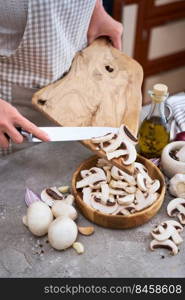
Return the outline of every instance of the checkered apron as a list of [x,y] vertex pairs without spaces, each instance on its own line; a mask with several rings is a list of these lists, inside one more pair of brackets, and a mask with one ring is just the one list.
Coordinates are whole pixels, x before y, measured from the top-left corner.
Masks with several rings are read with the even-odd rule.
[[90,20],[95,4],[96,0],[28,0],[28,9],[27,22],[22,40],[13,55],[0,57],[0,98],[10,102],[12,101],[12,86],[15,85],[25,88],[41,88],[61,78],[64,73],[69,70],[72,60],[77,52],[85,47],[87,43],[87,32]]

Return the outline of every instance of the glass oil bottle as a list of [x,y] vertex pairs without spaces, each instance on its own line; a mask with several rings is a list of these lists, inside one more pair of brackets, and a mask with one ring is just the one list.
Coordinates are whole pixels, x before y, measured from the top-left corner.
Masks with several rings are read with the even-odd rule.
[[169,143],[170,137],[170,132],[166,117],[165,116],[165,101],[168,96],[168,87],[162,83],[154,85],[152,90],[149,91],[149,94],[152,100],[152,101],[149,113],[142,123],[140,127],[139,132],[138,152],[144,157],[149,158],[160,157],[162,151],[165,146]]

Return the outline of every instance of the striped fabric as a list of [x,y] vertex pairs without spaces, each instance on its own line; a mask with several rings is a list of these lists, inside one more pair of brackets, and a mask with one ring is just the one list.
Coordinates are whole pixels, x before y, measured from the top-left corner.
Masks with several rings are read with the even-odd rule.
[[166,102],[167,105],[170,109],[172,113],[172,116],[176,124],[176,131],[185,131],[185,93],[183,92],[169,97]]

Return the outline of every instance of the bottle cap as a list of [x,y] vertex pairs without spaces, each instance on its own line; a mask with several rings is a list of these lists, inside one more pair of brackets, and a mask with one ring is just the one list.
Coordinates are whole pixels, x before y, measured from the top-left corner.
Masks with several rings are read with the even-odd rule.
[[168,87],[164,84],[155,84],[153,87],[153,94],[155,94],[157,96],[163,96],[167,95],[168,91]]

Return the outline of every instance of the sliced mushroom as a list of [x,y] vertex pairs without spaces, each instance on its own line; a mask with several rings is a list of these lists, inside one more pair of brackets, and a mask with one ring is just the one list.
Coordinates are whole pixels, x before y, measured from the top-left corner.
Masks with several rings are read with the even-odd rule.
[[114,166],[113,166],[111,170],[111,175],[114,179],[119,180],[123,180],[127,182],[131,185],[136,185],[136,182],[134,177],[121,170]]
[[179,229],[179,225],[181,228],[181,225],[176,223],[179,223],[175,221],[174,221],[175,223],[169,221],[165,221],[160,225],[155,228],[151,233],[154,238],[158,241],[164,241],[170,238],[171,238],[173,242],[177,245],[181,243],[182,243],[183,240],[179,234],[177,229],[175,228],[178,227]]
[[134,164],[135,172],[136,174],[140,173],[146,178],[147,182],[147,183],[151,184],[153,181],[151,177],[150,177],[146,168],[143,164],[136,162]]
[[105,183],[102,183],[101,186],[101,200],[105,205],[109,199],[110,189],[109,190],[109,185]]
[[185,198],[185,174],[176,174],[175,176],[170,179],[169,184],[169,190],[172,195],[180,198]]
[[[100,168],[95,167],[90,169],[91,173],[91,175],[87,176],[81,180],[76,183],[76,188],[79,189],[77,188],[82,188],[88,186],[94,187],[92,186],[95,185],[97,186],[97,183],[99,183],[103,181],[106,181],[106,176],[104,170],[103,170]],[[93,170],[93,174],[92,172]]]
[[106,205],[105,205],[99,202],[99,199],[97,203],[97,199],[95,195],[91,194],[91,205],[94,209],[106,214],[111,214],[116,210],[118,206],[117,202],[115,202],[115,201],[111,203],[111,200],[109,203],[108,200]]
[[111,195],[116,195],[127,196],[128,194],[122,189],[114,189],[110,188],[109,190]]
[[111,180],[111,174],[110,167],[108,166],[104,166],[103,168],[106,174],[106,179],[108,184]]
[[118,204],[126,206],[131,205],[129,204],[133,203],[135,197],[134,194],[129,194],[131,195],[123,196],[125,197],[117,196],[117,198]]
[[158,193],[150,194],[145,198],[144,194],[140,191],[142,190],[137,189],[135,196],[136,200],[135,199],[136,206],[135,204],[136,211],[140,211],[148,207],[154,203],[157,199],[158,197]]
[[170,202],[167,207],[167,212],[169,216],[174,217],[172,216],[177,216],[181,224],[185,225],[185,199],[181,198],[176,198],[171,201]]
[[128,183],[120,180],[115,181],[117,180],[111,180],[109,184],[111,186],[109,187],[121,189],[126,189],[124,188],[128,186]]
[[149,195],[150,193],[154,193],[157,192],[160,187],[160,181],[156,179],[157,180],[154,180],[151,184],[147,184],[148,191]]
[[58,191],[57,187],[52,187],[44,189],[41,193],[41,197],[42,201],[46,203],[47,205],[51,206],[53,205],[55,200],[64,200],[64,198],[63,194]]
[[137,179],[137,185],[141,191],[146,192],[147,190],[146,182],[147,184],[145,176],[140,173],[139,174],[138,173],[136,177]]
[[121,150],[116,150],[112,152],[108,153],[107,154],[107,159],[110,160],[113,158],[117,158],[121,156],[127,155],[128,154],[128,150],[123,150],[119,149]]
[[174,227],[178,232],[182,232],[183,230],[183,226],[178,222],[174,220],[169,220],[164,222],[161,224],[165,224],[165,223],[170,225],[174,226]]
[[109,141],[113,139],[115,135],[114,133],[109,133],[105,135],[100,137],[94,138],[92,140],[93,143],[103,143]]
[[167,249],[171,251],[171,254],[175,255],[178,254],[178,248],[175,243],[171,240],[169,239],[162,241],[158,241],[154,239],[154,240],[151,241],[150,245],[150,249],[153,250],[157,249],[158,248],[163,248]]
[[135,187],[137,186],[127,186],[126,185],[125,190],[128,194],[134,194],[135,193],[137,188]]
[[85,189],[84,187],[82,191],[83,195],[83,199],[84,203],[85,203],[90,206],[91,206],[91,195],[92,189],[89,187],[85,187]]

